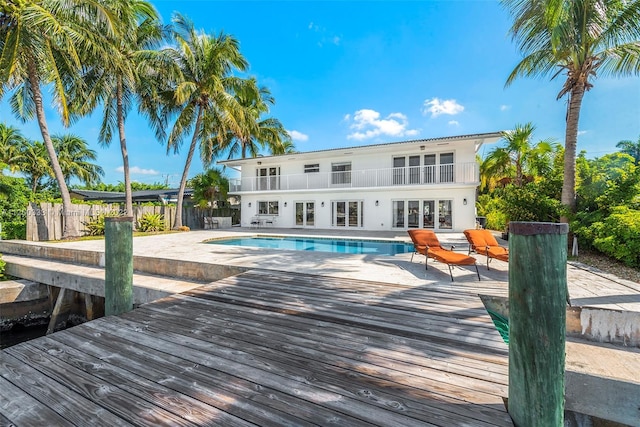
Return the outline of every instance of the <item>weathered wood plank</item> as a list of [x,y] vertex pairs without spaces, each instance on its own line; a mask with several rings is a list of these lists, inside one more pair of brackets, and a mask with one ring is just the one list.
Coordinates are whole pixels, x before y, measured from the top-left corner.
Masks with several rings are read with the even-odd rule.
[[[444,375],[440,372],[428,367],[413,369],[406,363],[401,361],[389,362],[366,353],[356,353],[352,351],[334,352],[329,346],[322,344],[316,345],[317,349],[306,348],[291,344],[282,339],[266,336],[259,332],[253,336],[261,335],[255,341],[248,338],[234,325],[228,325],[222,330],[210,330],[205,327],[191,329],[191,334],[201,337],[219,346],[229,347],[238,352],[246,353],[267,360],[272,364],[282,363],[282,367],[289,373],[297,372],[301,376],[308,375],[309,370],[314,372],[314,377],[324,377],[326,383],[350,391],[355,395],[360,395],[361,389],[353,389],[356,379],[374,389],[378,397],[384,397],[389,401],[412,402],[407,407],[420,412],[422,405],[430,406],[428,412],[431,416],[430,421],[435,422],[432,417],[440,408],[434,409],[433,405],[447,405],[448,402],[467,416],[479,416],[473,410],[461,405],[460,400],[477,398],[488,402],[491,398],[483,395],[480,391],[499,393],[493,400],[501,405],[501,396],[506,395],[506,386],[488,383],[483,384],[468,376],[451,373]],[[184,329],[194,325],[169,325],[165,322],[158,328],[152,326],[158,323],[158,319],[150,319],[149,323],[143,323],[146,330],[166,335],[167,330],[184,335]],[[409,392],[401,385],[410,385],[416,389]],[[140,321],[140,313],[137,312],[134,320]],[[281,355],[283,351],[288,352],[284,360]],[[273,343],[271,348],[264,348],[268,343]],[[509,418],[502,407],[505,419]],[[443,425],[453,425],[450,420]],[[476,419],[477,426],[483,424]],[[427,402],[438,402],[431,405]],[[309,347],[314,345],[308,341]]]
[[[289,344],[321,351],[320,358],[329,358],[333,355],[345,357],[357,357],[356,363],[362,358],[373,364],[400,370],[404,368],[406,372],[424,368],[426,373],[419,373],[435,379],[441,373],[456,376],[464,376],[472,379],[493,382],[499,385],[496,389],[502,397],[507,389],[502,390],[509,380],[505,368],[498,374],[486,369],[488,363],[475,362],[474,366],[464,366],[443,357],[433,357],[428,354],[413,354],[394,349],[382,348],[367,344],[363,345],[357,344],[357,340],[365,331],[328,337],[300,334],[285,326],[276,330],[259,323],[249,326],[234,321],[231,325],[228,320],[222,321],[211,317],[208,312],[202,312],[192,309],[174,308],[174,313],[182,317],[178,323],[167,318],[165,311],[157,311],[151,306],[137,311],[131,319],[150,326],[161,323],[175,323],[185,328],[189,328],[193,331],[240,339],[269,347],[278,347],[282,344]],[[474,385],[471,380],[466,386]],[[433,368],[437,373],[430,373]],[[311,358],[319,360],[316,356]]]
[[0,410],[5,418],[11,422],[6,425],[21,426],[48,427],[52,425],[58,425],[63,426],[72,424],[54,411],[42,404],[20,388],[4,378],[0,376]]
[[[420,421],[406,414],[407,406],[395,404],[388,406],[384,405],[391,402],[362,401],[360,396],[347,396],[344,389],[331,389],[331,387],[321,387],[315,380],[310,383],[309,371],[306,376],[290,375],[288,365],[283,369],[272,361],[248,355],[244,352],[215,345],[199,339],[167,332],[157,336],[145,328],[133,326],[122,318],[112,319],[111,324],[117,320],[118,326],[115,334],[157,349],[178,354],[183,358],[232,375],[244,377],[263,386],[273,388],[285,393],[289,393],[314,403],[334,409],[356,418],[381,426],[397,425],[410,426],[424,426],[426,421]],[[93,322],[87,326],[95,328],[107,328],[107,325],[97,322]]]
[[[80,425],[85,424],[108,427],[113,426],[130,426],[131,424],[101,407],[90,400],[76,393],[74,389],[56,381],[23,361],[18,359],[7,353],[0,353],[0,371],[2,376],[11,380],[14,384],[39,401],[38,405],[31,405],[34,409],[41,410],[46,414],[50,410],[54,411],[61,417],[67,420],[67,422]],[[3,394],[4,389],[0,388]]]
[[[169,297],[117,317],[104,318],[8,349],[4,355],[34,377],[19,379],[26,386],[42,378],[42,399],[53,405],[53,400],[62,400],[54,413],[73,424],[86,424],[94,413],[101,410],[126,423],[125,419],[137,425],[250,425],[304,427],[313,425],[384,426],[512,426],[501,399],[506,393],[506,349],[476,294],[480,288],[499,292],[491,282],[477,287],[469,283],[419,288],[312,275],[253,270],[183,294]],[[75,403],[66,402],[64,392],[76,397]],[[0,405],[0,415],[12,421]],[[7,378],[20,377],[9,370]],[[56,390],[48,397],[48,386]]]
[[[506,355],[506,347],[490,320],[481,327],[468,327],[458,320],[448,318],[433,320],[415,313],[403,313],[399,311],[387,311],[383,308],[372,308],[359,304],[315,298],[307,298],[303,299],[293,295],[263,291],[255,293],[250,290],[243,290],[241,286],[231,287],[220,291],[209,292],[207,286],[201,288],[198,297],[271,310],[325,320],[329,320],[355,326],[364,325],[384,331],[389,331],[391,323],[396,327],[393,332],[411,336],[420,336],[426,333],[432,338],[440,337],[445,340],[453,340],[485,347],[493,343],[497,350],[502,350]],[[447,333],[438,332],[447,327]]]
[[72,334],[57,334],[53,337],[61,342],[100,358],[120,363],[125,363],[132,372],[180,391],[258,425],[305,426],[312,422],[322,425],[335,423],[341,425],[366,426],[367,424],[334,411],[330,411],[301,399],[232,375],[221,372],[168,353],[126,340],[111,333],[98,330],[94,331],[75,328]]
[[504,372],[507,362],[506,357],[478,351],[477,347],[466,349],[464,345],[454,346],[421,339],[409,338],[368,329],[366,335],[361,337],[357,332],[363,329],[354,326],[342,325],[327,321],[296,316],[292,323],[290,315],[253,308],[240,306],[229,303],[188,297],[181,295],[175,295],[171,298],[143,307],[165,312],[167,316],[172,315],[173,310],[192,307],[196,310],[204,312],[206,318],[218,318],[226,322],[252,324],[258,323],[260,328],[272,328],[296,330],[304,336],[321,336],[329,339],[340,338],[349,341],[348,347],[358,344],[367,345],[375,345],[387,348],[401,348],[402,352],[408,352],[419,355],[428,354],[439,357],[450,359],[454,357],[467,361],[471,366],[475,366],[479,361],[485,364],[498,365],[498,372]]
[[32,342],[33,347],[51,354],[55,354],[56,359],[63,361],[74,367],[84,371],[89,371],[95,376],[106,382],[117,385],[124,390],[146,400],[198,425],[207,426],[214,426],[223,423],[227,426],[248,426],[246,422],[230,416],[224,412],[203,403],[198,400],[172,390],[157,382],[153,382],[133,374],[124,369],[111,364],[53,340],[45,338],[40,340],[36,340]]
[[74,390],[82,396],[113,412],[124,419],[134,419],[154,425],[191,426],[196,425],[127,392],[112,384],[102,381],[87,373],[71,366],[60,362],[40,352],[30,351],[28,346],[24,343],[3,350],[22,362],[37,368],[40,372]]
[[[400,409],[419,418],[432,420],[435,410],[422,415],[421,405],[428,401],[464,411],[469,408],[465,406],[465,396],[470,404],[473,399],[481,399],[485,402],[492,400],[502,406],[502,400],[498,397],[490,397],[477,390],[472,391],[459,386],[442,384],[437,381],[431,381],[425,378],[416,379],[411,375],[385,370],[393,376],[401,377],[401,384],[390,379],[380,378],[379,372],[384,370],[363,362],[356,363],[355,369],[341,366],[337,357],[333,357],[334,365],[321,363],[292,354],[288,345],[278,344],[281,352],[265,350],[261,352],[247,342],[241,341],[233,345],[232,341],[220,336],[215,336],[209,340],[213,345],[203,342],[212,333],[203,331],[192,331],[189,335],[201,337],[197,341],[177,333],[170,332],[169,325],[165,322],[159,328],[128,322],[122,321],[118,329],[118,335],[128,334],[131,340],[138,334],[128,333],[128,329],[149,334],[159,334],[185,352],[187,348],[196,349],[221,358],[232,358],[239,363],[276,373],[284,372],[294,381],[300,381],[356,399],[361,399],[376,396],[376,402],[383,404],[387,402],[401,402]],[[429,387],[423,393],[420,389],[421,382],[428,382]],[[387,389],[396,391],[395,395],[388,395]],[[453,389],[458,392],[455,397],[451,395]],[[287,352],[283,360],[282,350]],[[502,412],[508,421],[508,417],[502,408]],[[450,421],[442,425],[452,425]],[[496,419],[495,413],[490,419]],[[405,385],[412,385],[408,390]],[[416,400],[416,395],[422,398]]]

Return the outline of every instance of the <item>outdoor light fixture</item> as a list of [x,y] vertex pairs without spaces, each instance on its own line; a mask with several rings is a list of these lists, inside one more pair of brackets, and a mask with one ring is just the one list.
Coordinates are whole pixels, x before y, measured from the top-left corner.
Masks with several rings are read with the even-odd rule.
[[284,207],[287,207],[287,202],[284,202]]
[[249,202],[248,205],[248,207],[251,207],[251,202]]
[[379,206],[379,202],[377,199],[375,202],[375,206]]
[[257,164],[260,165],[263,163],[260,161],[258,161]]
[[465,197],[463,200],[463,205],[467,205],[467,200]]
[[321,207],[324,207],[324,202],[325,201],[321,202]]

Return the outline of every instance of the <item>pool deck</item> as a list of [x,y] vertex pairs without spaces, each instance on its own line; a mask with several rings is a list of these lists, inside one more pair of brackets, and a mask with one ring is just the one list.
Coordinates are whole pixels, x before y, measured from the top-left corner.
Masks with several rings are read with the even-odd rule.
[[[155,257],[158,263],[174,260],[242,267],[244,272],[158,300],[126,314],[104,318],[0,351],[0,426],[12,422],[16,425],[288,425],[471,426],[512,425],[501,400],[508,395],[508,352],[477,295],[507,295],[507,264],[496,260],[487,271],[484,257],[478,256],[482,281],[478,281],[474,270],[464,267],[454,269],[455,282],[451,282],[447,266],[432,264],[425,270],[424,257],[357,255],[231,247],[201,243],[208,239],[254,235],[347,236],[327,230],[232,229],[199,231],[134,238],[134,255]],[[595,389],[594,398],[610,398],[612,411],[622,414],[615,405],[626,398],[628,420],[639,419],[637,397],[640,350],[567,341],[567,377],[589,384],[604,378],[614,394]],[[568,282],[573,304],[640,312],[640,285],[571,263],[568,268]],[[104,252],[104,240],[33,244]],[[349,237],[408,240],[406,233],[349,232]],[[441,241],[463,250],[468,246],[462,233],[438,234]],[[590,353],[607,362],[607,369],[587,370]]]

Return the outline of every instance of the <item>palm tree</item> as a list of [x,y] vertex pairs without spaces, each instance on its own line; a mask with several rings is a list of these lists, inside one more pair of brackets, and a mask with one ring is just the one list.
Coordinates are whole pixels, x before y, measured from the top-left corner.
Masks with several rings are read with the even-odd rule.
[[193,199],[202,207],[210,207],[212,210],[218,200],[226,200],[227,197],[228,181],[221,170],[215,168],[209,169],[202,173],[197,175],[190,180],[190,185],[193,189]]
[[142,0],[123,0],[110,3],[112,13],[117,17],[118,32],[108,41],[111,47],[107,58],[97,58],[85,78],[88,87],[94,88],[88,93],[89,99],[82,100],[86,111],[92,111],[99,101],[105,106],[98,141],[102,146],[109,146],[117,128],[123,164],[125,203],[126,215],[133,215],[132,191],[130,176],[129,159],[125,131],[125,120],[137,95],[150,91],[148,85],[153,81],[145,74],[147,61],[158,52],[152,49],[157,47],[163,38],[163,29],[156,10],[149,2]]
[[242,158],[246,158],[248,153],[252,157],[256,157],[261,149],[266,147],[272,155],[282,154],[294,152],[295,148],[290,136],[280,121],[272,117],[262,118],[262,115],[269,112],[269,106],[276,103],[268,88],[258,85],[255,78],[250,78],[240,82],[235,89],[235,97],[242,109],[242,113],[238,120],[241,126],[238,132],[230,131],[224,144],[218,148],[228,151],[228,158],[232,158],[240,154]]
[[76,178],[86,185],[91,185],[96,184],[104,173],[103,168],[94,163],[97,159],[96,152],[88,147],[87,142],[78,136],[71,134],[53,135],[52,139],[67,186],[72,178]]
[[616,145],[617,149],[618,147],[622,153],[628,154],[634,157],[636,164],[640,166],[640,136],[635,143],[630,140],[625,140],[619,141]]
[[485,176],[507,178],[513,181],[517,187],[522,187],[529,177],[541,176],[551,171],[553,167],[553,153],[557,146],[552,139],[545,139],[533,145],[531,139],[536,127],[531,123],[516,125],[515,129],[503,132],[503,140],[507,144],[503,147],[497,147],[488,154],[482,164],[482,169]]
[[[0,7],[0,100],[7,91],[13,91],[10,101],[14,114],[24,122],[36,117],[56,181],[60,189],[63,206],[63,218],[71,214],[71,201],[64,175],[59,163],[46,121],[41,86],[50,85],[55,103],[59,110],[63,124],[69,125],[73,111],[69,109],[68,88],[78,76],[82,65],[82,53],[99,50],[101,33],[95,30],[95,24],[111,16],[101,10],[99,14],[100,3],[89,0],[12,0],[4,1]],[[62,238],[68,238],[79,234],[72,221],[63,220]],[[103,25],[105,32],[111,28],[107,25]]]
[[20,146],[20,153],[18,163],[18,169],[26,176],[27,183],[30,187],[33,194],[37,192],[42,188],[42,180],[46,177],[50,177],[52,173],[45,145],[40,141],[31,141],[25,140]]
[[[19,148],[23,145],[25,140],[18,129],[12,126],[8,126],[4,123],[0,123],[0,164],[6,165],[13,172],[17,171],[20,152]],[[0,169],[0,174],[4,168],[3,165]]]
[[176,116],[175,121],[168,138],[167,149],[177,152],[185,136],[191,134],[191,141],[180,184],[174,228],[182,227],[182,214],[183,198],[190,166],[195,150],[199,143],[211,146],[222,142],[229,129],[238,130],[238,126],[234,119],[238,114],[237,102],[229,92],[238,79],[230,75],[234,70],[243,71],[249,66],[239,50],[239,43],[234,37],[222,33],[214,37],[196,31],[192,23],[178,13],[173,20],[175,26],[174,35],[176,46],[164,49],[163,53],[171,58],[174,68],[171,72],[178,71],[169,99],[162,116]]
[[617,76],[638,75],[640,69],[640,1],[595,0],[502,0],[502,4],[508,9],[514,20],[510,32],[524,56],[509,76],[506,84],[510,85],[517,77],[546,76],[554,72],[552,79],[564,72],[566,78],[557,100],[568,94],[565,137],[564,178],[561,200],[570,212],[575,212],[575,181],[577,134],[581,107],[584,94],[592,87],[596,72]]

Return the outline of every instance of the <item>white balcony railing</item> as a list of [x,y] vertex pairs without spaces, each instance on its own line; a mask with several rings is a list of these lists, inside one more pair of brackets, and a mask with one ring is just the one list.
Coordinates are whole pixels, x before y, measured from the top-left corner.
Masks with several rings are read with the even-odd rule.
[[356,188],[368,188],[402,186],[415,186],[453,184],[474,184],[479,182],[478,166],[476,162],[397,168],[373,169],[333,172],[322,172],[247,178],[229,180],[231,193],[258,191],[277,191],[323,189]]

